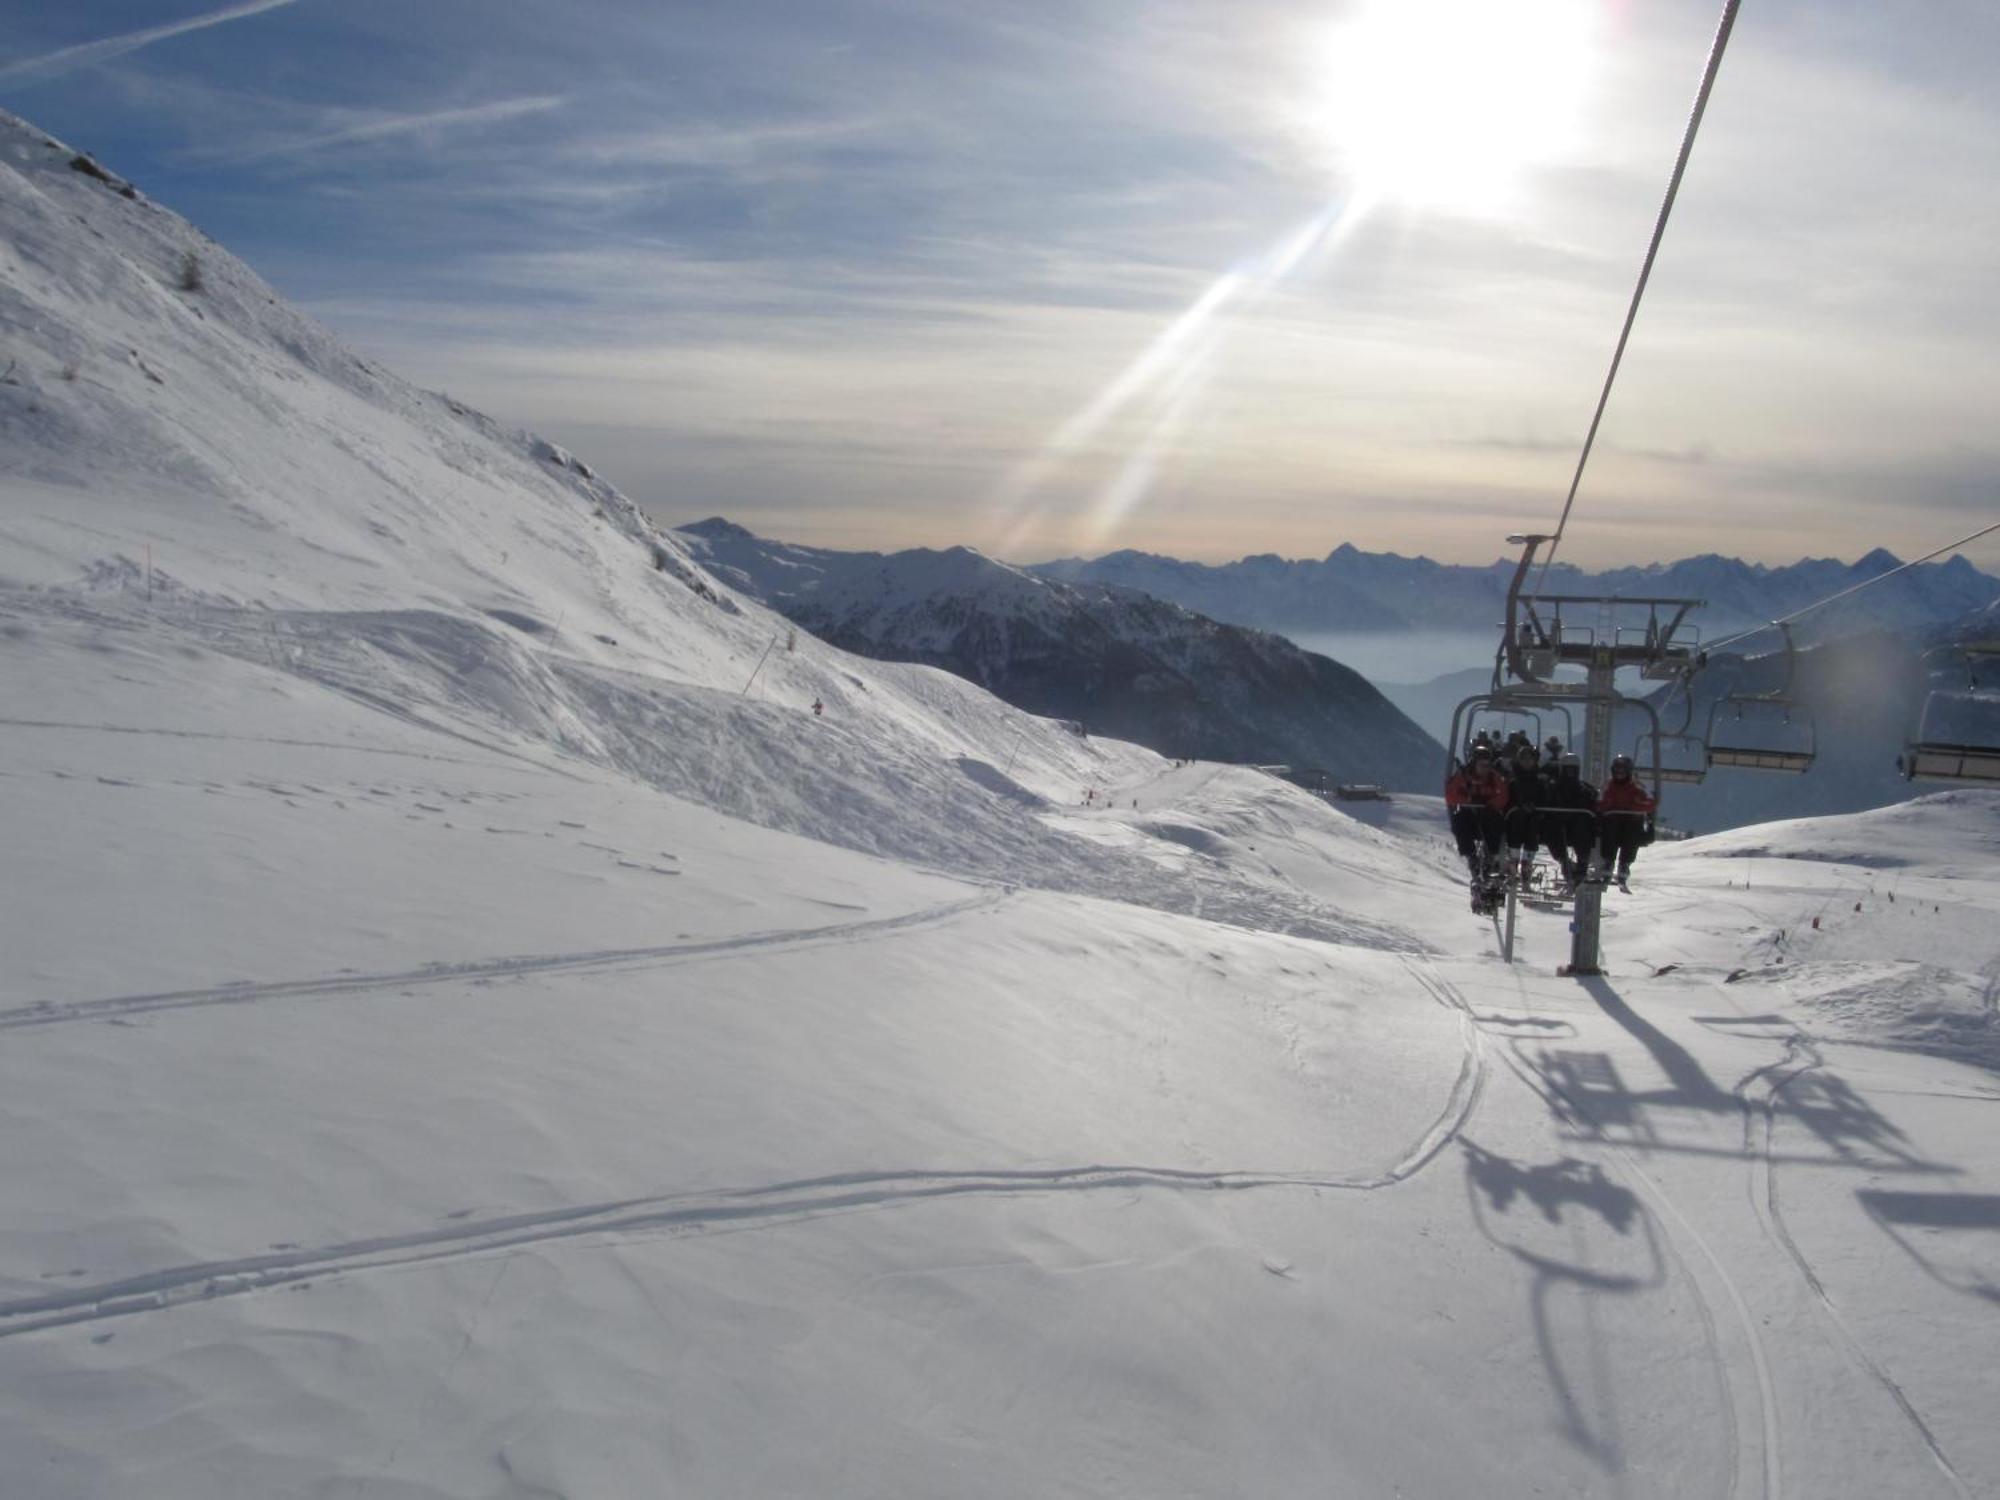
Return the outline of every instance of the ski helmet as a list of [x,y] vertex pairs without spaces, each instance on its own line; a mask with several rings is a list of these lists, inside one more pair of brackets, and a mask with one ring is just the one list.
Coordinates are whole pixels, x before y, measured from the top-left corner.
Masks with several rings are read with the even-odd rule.
[[1631,775],[1633,768],[1633,763],[1630,756],[1622,753],[1613,757],[1610,768],[1612,776],[1625,775]]

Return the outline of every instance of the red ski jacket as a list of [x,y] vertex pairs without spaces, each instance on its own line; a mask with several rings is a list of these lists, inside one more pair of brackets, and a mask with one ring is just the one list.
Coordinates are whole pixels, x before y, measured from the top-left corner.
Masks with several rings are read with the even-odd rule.
[[1446,784],[1444,796],[1449,811],[1465,805],[1483,805],[1497,812],[1506,810],[1509,798],[1508,782],[1496,771],[1489,769],[1482,774],[1467,765],[1451,775]]
[[1656,806],[1656,800],[1634,776],[1621,781],[1615,777],[1607,780],[1598,801],[1597,809],[1600,813],[1614,812],[1652,813]]

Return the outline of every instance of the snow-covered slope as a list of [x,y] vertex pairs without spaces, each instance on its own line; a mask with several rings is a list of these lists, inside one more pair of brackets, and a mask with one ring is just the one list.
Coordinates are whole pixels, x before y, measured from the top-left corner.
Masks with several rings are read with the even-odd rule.
[[1402,790],[1431,789],[1444,752],[1357,673],[1275,635],[1217,622],[1133,590],[1043,579],[965,548],[877,553],[844,552],[770,541],[718,517],[679,528],[697,558],[711,571],[829,641],[870,656],[941,666],[1024,708],[1149,746],[1165,755],[1315,768],[1337,781],[1374,782]]
[[[8,126],[0,312],[20,364],[0,396],[0,1178],[0,1488],[8,1500],[594,1496],[1980,1495],[2000,1485],[1989,1389],[1996,1339],[1993,983],[2000,797],[1975,794],[1647,851],[1634,895],[1612,898],[1602,979],[1558,980],[1566,917],[1524,912],[1514,966],[1464,905],[1430,798],[1367,805],[1368,827],[1269,777],[1073,736],[942,672],[853,659],[730,594],[578,467],[354,363],[184,225]],[[162,286],[186,246],[204,250],[203,291]]]
[[[479,742],[548,747],[769,825],[902,858],[977,870],[987,878],[1089,889],[1106,866],[1145,876],[1164,905],[1222,911],[1241,903],[1204,868],[1165,870],[1130,851],[1055,835],[1023,810],[1143,775],[1153,756],[1017,712],[942,671],[862,661],[807,637],[789,649],[787,623],[718,584],[583,461],[371,367],[279,300],[242,262],[67,148],[12,120],[0,122],[0,210],[10,226],[0,316],[15,363],[0,391],[0,579],[27,633],[64,624],[84,632],[174,629],[195,649],[265,666]],[[1300,898],[1294,919],[1306,929],[1336,931],[1342,921]]]

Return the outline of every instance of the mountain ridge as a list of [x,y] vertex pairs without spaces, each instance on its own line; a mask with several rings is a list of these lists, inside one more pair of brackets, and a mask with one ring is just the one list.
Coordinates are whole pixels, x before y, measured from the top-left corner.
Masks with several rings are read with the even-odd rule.
[[1336,780],[1368,781],[1410,790],[1431,790],[1443,750],[1357,673],[1274,634],[1216,622],[1167,600],[1120,586],[1047,579],[965,547],[852,553],[762,539],[716,516],[679,529],[706,570],[835,645],[879,658],[924,662],[962,675],[1021,707],[1143,744],[1174,758],[1284,763],[1324,770]]
[[[1497,625],[1516,563],[1503,557],[1484,565],[1449,564],[1390,552],[1371,553],[1344,542],[1320,559],[1288,559],[1273,553],[1253,554],[1229,563],[1207,564],[1127,548],[1094,558],[1072,557],[1022,565],[1029,573],[1065,581],[1093,581],[1141,589],[1221,620],[1287,633],[1485,630]],[[1595,571],[1557,562],[1540,583],[1544,591],[1577,594],[1672,594],[1706,601],[1699,624],[1712,633],[1775,618],[1905,566],[1880,546],[1856,561],[1808,557],[1777,567],[1715,553]],[[1874,627],[1919,633],[2000,598],[2000,582],[1957,554],[1944,562],[1919,564],[1895,578],[1815,614],[1798,632],[1805,638]]]

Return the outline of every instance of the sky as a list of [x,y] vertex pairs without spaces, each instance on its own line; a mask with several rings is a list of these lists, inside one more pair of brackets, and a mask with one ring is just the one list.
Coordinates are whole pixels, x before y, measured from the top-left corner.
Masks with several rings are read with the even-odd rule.
[[[1020,561],[1133,547],[1215,562],[1262,551],[1316,557],[1341,544],[1485,563],[1512,533],[1556,526],[1717,24],[1721,0],[981,0],[650,0],[261,0],[225,5],[0,0],[0,103],[114,168],[225,244],[354,346],[410,377],[565,443],[669,524],[720,512],[769,536],[839,548],[969,544]],[[1715,551],[1773,563],[1886,548],[1907,559],[2000,518],[2000,300],[1990,247],[2000,238],[2000,8],[1972,1],[1746,0],[1561,547],[1567,561],[1616,566]],[[2000,572],[2000,537],[1966,555]]]

